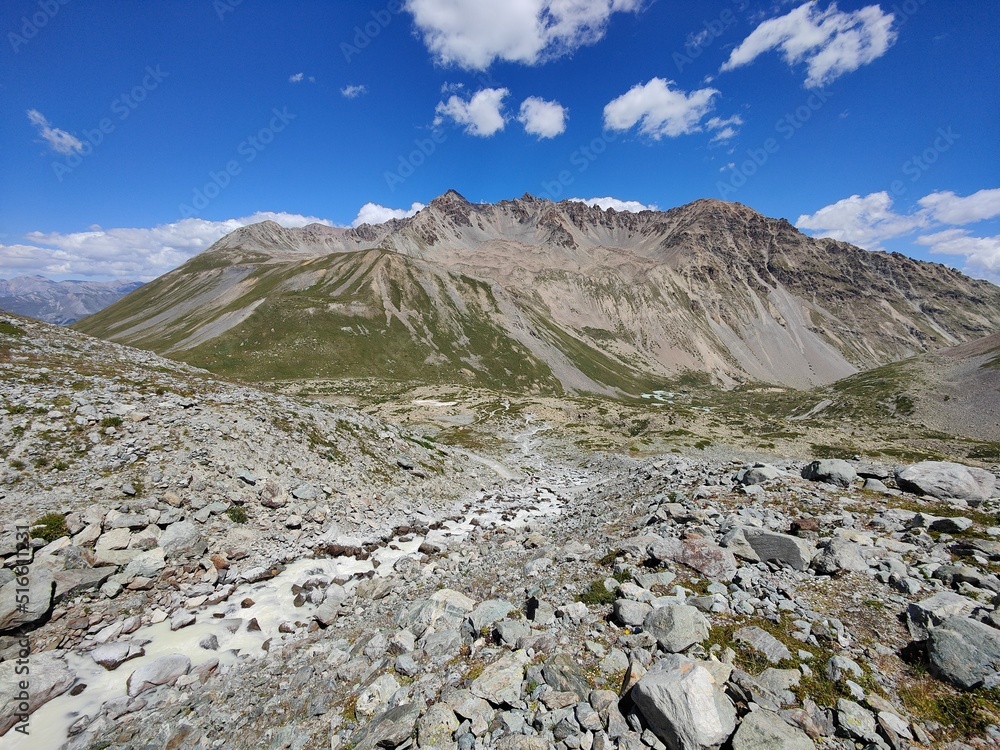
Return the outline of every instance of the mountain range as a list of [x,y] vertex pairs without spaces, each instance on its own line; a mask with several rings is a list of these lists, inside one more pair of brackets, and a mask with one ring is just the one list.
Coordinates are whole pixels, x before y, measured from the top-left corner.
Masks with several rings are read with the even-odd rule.
[[62,325],[67,325],[99,311],[141,286],[141,282],[125,280],[106,281],[100,282],[71,280],[65,281],[54,281],[42,276],[16,276],[7,280],[0,279],[0,310],[6,311],[47,322]]
[[692,373],[708,374],[717,384],[765,383],[798,388],[827,384],[861,370],[979,338],[1000,329],[1000,288],[941,265],[803,235],[785,219],[768,218],[740,204],[704,199],[667,211],[622,212],[566,201],[555,203],[528,195],[494,204],[474,204],[450,190],[412,217],[347,229],[314,224],[289,230],[269,221],[237,229],[185,264],[78,324],[84,332],[156,351],[223,374],[256,381],[295,378],[378,377],[399,381],[460,382],[526,392],[584,392],[619,396],[656,388]]

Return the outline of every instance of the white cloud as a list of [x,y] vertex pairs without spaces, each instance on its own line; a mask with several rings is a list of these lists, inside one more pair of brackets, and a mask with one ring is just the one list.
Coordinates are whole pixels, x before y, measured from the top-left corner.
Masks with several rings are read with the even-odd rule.
[[381,224],[393,219],[400,219],[412,216],[425,207],[422,203],[414,202],[409,209],[394,209],[370,202],[367,202],[359,211],[351,226],[356,227],[362,224]]
[[694,91],[688,94],[670,87],[673,82],[654,77],[648,83],[635,85],[627,92],[607,104],[604,109],[604,124],[607,129],[622,131],[639,124],[641,132],[657,140],[664,136],[674,137],[702,130],[700,122],[714,106],[712,99],[720,93],[716,89],[707,88]]
[[626,211],[635,213],[646,210],[658,211],[658,207],[654,204],[647,205],[637,201],[622,200],[612,197],[603,197],[586,199],[578,198],[572,198],[566,199],[572,202],[579,202],[584,203],[589,206],[597,206],[605,210],[612,208],[616,211]]
[[289,77],[289,82],[296,83],[302,82],[304,79],[304,75],[303,71],[298,73],[294,74]]
[[332,225],[330,221],[322,218],[277,212],[258,212],[245,217],[218,221],[190,218],[150,228],[121,228],[103,229],[97,225],[84,232],[64,233],[32,232],[24,237],[30,244],[0,245],[0,268],[17,269],[19,273],[38,274],[54,277],[152,279],[174,268],[204,250],[217,240],[237,228],[269,219],[287,227],[302,226],[312,223]]
[[893,27],[895,16],[891,13],[884,13],[878,5],[871,5],[852,12],[840,12],[834,2],[825,10],[820,10],[817,0],[811,0],[785,15],[764,21],[739,45],[735,48],[720,70],[727,71],[749,64],[766,52],[778,49],[789,66],[805,62],[807,69],[806,87],[819,87],[882,56],[895,41],[897,34]]
[[451,96],[446,102],[439,102],[436,107],[435,126],[441,125],[446,117],[458,124],[465,126],[465,132],[471,135],[489,137],[505,128],[506,119],[502,111],[504,98],[510,93],[506,88],[488,88],[479,91],[468,100],[463,99],[456,95]]
[[919,205],[928,210],[935,220],[948,224],[963,225],[1000,216],[1000,188],[981,190],[967,197],[961,197],[950,191],[935,192],[919,200]]
[[743,119],[738,115],[734,115],[728,118],[713,117],[706,121],[705,126],[708,130],[716,131],[711,139],[711,143],[721,143],[729,140],[738,135],[738,127],[744,124]]
[[529,97],[521,103],[518,121],[522,123],[529,134],[536,135],[540,138],[552,138],[565,132],[568,110],[556,101],[547,101],[537,97]]
[[484,70],[497,60],[534,65],[568,54],[582,46],[595,43],[603,37],[610,18],[615,12],[634,12],[640,9],[645,0],[506,0],[500,4],[472,0],[406,0],[406,10],[410,12],[427,48],[439,64],[454,64],[467,69]]
[[800,228],[812,230],[822,236],[854,244],[872,250],[881,249],[880,241],[908,234],[928,224],[927,217],[921,213],[906,215],[895,214],[892,210],[892,199],[887,192],[883,191],[862,197],[855,195],[822,208],[813,214],[800,216],[795,225]]
[[346,86],[341,89],[341,94],[348,99],[353,99],[368,93],[367,85],[350,85]]
[[919,237],[916,243],[928,247],[931,253],[961,256],[965,258],[965,272],[971,275],[984,277],[1000,284],[1000,235],[989,237],[980,237],[972,236],[964,229],[949,229],[933,234]]
[[38,129],[39,134],[48,144],[53,151],[66,155],[81,152],[84,144],[77,138],[68,132],[58,128],[53,128],[42,114],[36,110],[32,109],[27,111],[28,120]]
[[1000,236],[976,236],[958,226],[1000,217],[1000,189],[986,189],[965,197],[958,196],[949,190],[929,194],[917,201],[918,209],[908,214],[893,212],[891,197],[885,191],[862,197],[855,195],[827,206],[813,214],[800,216],[796,224],[799,228],[812,230],[818,236],[824,236],[852,243],[870,250],[881,250],[881,241],[912,235],[919,230],[937,229],[941,230],[916,237],[916,244],[927,247],[931,253],[960,256],[965,259],[964,272],[974,276],[986,277],[1000,284]]

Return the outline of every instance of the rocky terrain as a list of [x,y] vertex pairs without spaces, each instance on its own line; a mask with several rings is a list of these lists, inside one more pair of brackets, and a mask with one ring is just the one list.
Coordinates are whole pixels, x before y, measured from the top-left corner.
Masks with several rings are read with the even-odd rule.
[[411,218],[348,230],[315,225],[288,230],[271,221],[238,229],[190,261],[78,325],[81,330],[249,381],[374,377],[423,383],[458,384],[542,395],[593,394],[618,398],[673,386],[687,372],[701,372],[725,387],[758,383],[800,388],[829,384],[856,372],[985,336],[1000,327],[1000,288],[943,266],[802,235],[787,220],[767,218],[740,204],[704,199],[669,211],[618,212],[566,201],[555,203],[528,196],[495,204],[472,204],[451,190]]
[[6,280],[0,279],[0,310],[60,325],[68,325],[103,309],[141,286],[141,282],[127,281],[90,282],[86,281],[54,281],[41,276],[18,276]]
[[499,395],[485,422],[495,437],[485,449],[309,396],[265,392],[144,352],[20,318],[0,316],[0,444],[6,457],[0,488],[3,567],[0,595],[0,747],[23,748],[629,748],[987,748],[1000,743],[1000,497],[997,466],[963,456],[962,463],[847,455],[819,460],[805,451],[792,458],[724,444],[667,453],[586,449],[549,423],[546,412]]

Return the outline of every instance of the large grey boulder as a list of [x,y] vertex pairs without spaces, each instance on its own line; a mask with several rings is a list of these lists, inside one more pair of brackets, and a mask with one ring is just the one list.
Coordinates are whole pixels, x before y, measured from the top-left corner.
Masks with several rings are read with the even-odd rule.
[[163,549],[166,558],[171,559],[185,557],[197,557],[203,555],[207,550],[207,545],[196,525],[189,521],[180,521],[169,526],[164,530],[159,539],[159,544]]
[[822,459],[813,461],[802,469],[801,476],[808,480],[828,483],[843,487],[849,487],[857,477],[854,467],[846,461],[839,459]]
[[820,574],[831,575],[842,571],[866,573],[869,567],[862,553],[861,545],[840,537],[834,537],[815,556],[812,561],[812,565],[816,572]]
[[516,609],[516,606],[509,602],[504,600],[486,600],[475,607],[469,615],[469,621],[474,630],[478,633],[484,628],[491,626],[498,621],[504,618],[511,612]]
[[979,605],[976,601],[956,593],[948,591],[942,591],[918,602],[909,604],[906,613],[906,623],[911,636],[916,640],[921,641],[926,640],[929,636],[929,630],[954,616],[964,616],[972,613]]
[[791,726],[775,713],[764,710],[755,710],[744,717],[732,740],[732,750],[815,750],[815,744],[804,731]]
[[454,713],[445,703],[436,703],[428,709],[424,715],[417,721],[417,737],[421,748],[435,748],[441,750],[449,750],[458,746],[453,739],[453,733],[461,725]]
[[651,605],[641,602],[624,599],[617,599],[614,604],[613,609],[613,616],[616,622],[625,627],[634,627],[643,625],[646,618],[652,611]]
[[[47,566],[38,563],[28,567],[26,573],[22,578],[27,578],[27,600],[24,602],[24,593],[18,590],[23,588],[16,577],[0,587],[0,632],[14,629],[41,621],[51,609],[56,584],[54,572]],[[21,601],[17,601],[20,595]]]
[[163,547],[158,547],[151,550],[139,554],[128,563],[124,571],[124,575],[128,578],[138,577],[153,578],[166,567],[165,554]]
[[702,537],[692,537],[683,540],[671,538],[660,540],[648,546],[648,552],[655,560],[663,562],[676,562],[684,565],[715,581],[730,582],[736,573],[738,566],[733,552],[720,546],[710,539]]
[[173,654],[158,658],[136,669],[129,677],[126,684],[128,695],[134,697],[144,692],[160,685],[171,684],[180,677],[187,674],[191,668],[191,662],[189,658],[181,654]]
[[671,654],[658,662],[632,687],[630,695],[640,713],[656,736],[671,750],[704,750],[721,746],[733,733],[736,726],[736,711],[734,705],[708,670],[695,661],[678,654]]
[[921,495],[928,495],[941,499],[952,499],[963,500],[974,505],[979,504],[989,499],[995,491],[995,477],[987,471],[951,462],[925,461],[907,467],[896,472],[897,485],[903,490]]
[[524,675],[524,669],[527,659],[523,652],[519,651],[502,656],[498,661],[488,665],[478,677],[471,683],[470,690],[474,695],[487,701],[494,706],[517,706],[520,702],[521,685]]
[[380,747],[395,748],[410,738],[415,728],[420,711],[419,705],[411,703],[391,708],[374,717],[371,721],[358,729],[351,735],[350,742],[354,750],[373,750]]
[[643,626],[646,631],[656,639],[661,648],[668,652],[675,653],[683,651],[693,645],[706,639],[709,634],[708,621],[703,613],[695,607],[679,604],[653,609],[646,617]]
[[963,689],[972,689],[988,681],[990,688],[1000,684],[1000,631],[988,625],[966,617],[956,616],[946,620],[940,625],[930,630],[928,649],[931,672]]
[[[59,652],[51,651],[30,655],[29,660],[30,673],[26,675],[17,673],[18,665],[16,660],[10,660],[0,663],[0,735],[4,734],[18,723],[20,714],[31,714],[44,704],[67,691],[74,684],[76,677],[66,664]],[[28,690],[22,690],[21,681],[29,682]],[[22,702],[27,704],[27,711],[23,710]]]
[[772,664],[777,664],[782,661],[791,659],[792,655],[788,648],[770,633],[756,626],[750,626],[737,629],[733,636],[735,640],[746,645],[763,656]]
[[812,544],[801,538],[756,527],[745,526],[740,528],[743,538],[761,561],[777,561],[788,565],[799,572],[807,569],[815,553],[815,549]]
[[445,588],[437,591],[429,598],[417,602],[407,609],[402,610],[396,617],[396,624],[401,628],[417,624],[421,624],[441,628],[458,629],[468,613],[475,607],[475,601],[457,591]]

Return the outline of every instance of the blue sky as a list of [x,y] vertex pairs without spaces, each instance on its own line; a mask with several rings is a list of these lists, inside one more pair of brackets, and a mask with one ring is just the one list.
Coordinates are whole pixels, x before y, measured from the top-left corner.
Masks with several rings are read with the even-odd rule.
[[1000,40],[1000,4],[975,0],[894,0],[890,3],[639,0],[391,0],[386,2],[226,0],[7,0],[0,12],[0,278],[35,272],[55,278],[152,278],[177,265],[238,225],[268,217],[290,226],[316,220],[342,225],[403,215],[453,187],[472,201],[494,201],[523,195],[604,200],[604,206],[668,208],[707,196],[742,202],[769,216],[785,217],[807,232],[942,262],[1000,282]]

